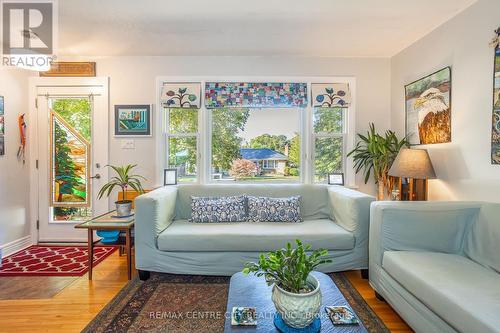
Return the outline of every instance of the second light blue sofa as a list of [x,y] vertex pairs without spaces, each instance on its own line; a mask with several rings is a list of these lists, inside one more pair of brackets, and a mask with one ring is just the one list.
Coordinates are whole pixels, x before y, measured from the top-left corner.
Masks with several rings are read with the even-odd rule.
[[500,204],[469,202],[375,202],[371,208],[370,243],[370,284],[401,316],[416,332],[428,333],[465,332],[500,332]]
[[[333,263],[320,266],[323,271],[328,272],[355,269],[368,269],[368,232],[370,203],[375,199],[363,193],[338,186],[291,184],[216,185],[184,185],[163,187],[138,197],[135,201],[136,213],[135,232],[136,266],[142,279],[146,279],[151,271],[184,274],[219,275],[229,276],[242,270],[245,261],[257,261],[259,254],[282,248],[288,243],[299,239],[315,248],[326,248]],[[255,196],[282,197],[300,195],[302,199],[301,213],[304,221],[299,223],[265,222],[197,223],[187,222],[191,214],[191,196],[231,196],[243,194]]]

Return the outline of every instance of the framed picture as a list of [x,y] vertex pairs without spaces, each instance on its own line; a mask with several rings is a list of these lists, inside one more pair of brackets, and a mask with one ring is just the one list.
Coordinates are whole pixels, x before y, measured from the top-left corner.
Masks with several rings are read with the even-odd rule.
[[406,134],[411,145],[444,143],[451,142],[451,67],[447,67],[438,71],[405,86],[405,126]]
[[344,185],[344,174],[342,173],[332,173],[328,175],[328,184],[331,185]]
[[115,105],[115,136],[129,136],[146,137],[152,135],[151,120],[152,118],[151,105]]
[[[491,149],[491,163],[495,165],[500,165],[500,48],[498,45],[495,50],[494,70],[493,95],[493,103],[492,126]],[[496,31],[500,32],[500,29]]]
[[2,96],[0,96],[0,116],[4,115],[4,97]]
[[164,169],[164,186],[169,185],[177,185],[177,169]]

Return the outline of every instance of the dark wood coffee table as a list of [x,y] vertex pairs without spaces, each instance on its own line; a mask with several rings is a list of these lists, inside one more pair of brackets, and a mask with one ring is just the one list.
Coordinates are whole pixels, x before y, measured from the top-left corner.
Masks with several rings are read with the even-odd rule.
[[[273,317],[276,310],[271,298],[271,293],[272,287],[268,287],[265,282],[263,277],[258,278],[253,275],[245,275],[240,272],[235,274],[231,278],[227,306],[227,315],[225,321],[225,332],[260,332],[266,333],[275,332],[279,332],[275,327],[273,321]],[[322,302],[320,310],[321,320],[321,332],[335,332],[350,333],[367,332],[363,324],[346,326],[334,326],[326,314],[325,306],[336,305],[349,305],[347,301],[330,277],[325,274],[318,272],[311,273],[319,280],[322,294]],[[230,316],[232,308],[237,306],[252,307],[256,307],[257,313],[257,326],[231,326],[231,320]]]

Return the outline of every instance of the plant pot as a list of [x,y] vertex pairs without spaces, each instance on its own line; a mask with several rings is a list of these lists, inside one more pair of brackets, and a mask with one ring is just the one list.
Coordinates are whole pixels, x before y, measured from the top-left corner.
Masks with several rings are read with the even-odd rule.
[[292,293],[284,290],[275,284],[272,291],[272,299],[278,312],[286,324],[291,327],[300,329],[309,326],[318,315],[319,313],[322,298],[319,281],[312,275],[310,273],[307,278],[307,282],[314,290],[308,293],[300,294]]
[[122,216],[120,217],[127,216],[131,216],[132,202],[131,200],[120,200],[122,201],[117,201],[115,202],[116,208],[117,216]]

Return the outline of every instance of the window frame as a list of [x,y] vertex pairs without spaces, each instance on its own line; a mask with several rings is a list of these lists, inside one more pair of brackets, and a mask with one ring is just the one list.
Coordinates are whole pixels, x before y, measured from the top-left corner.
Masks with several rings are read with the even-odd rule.
[[[308,103],[306,107],[301,109],[299,129],[301,137],[301,154],[299,183],[308,184],[314,184],[314,146],[315,138],[319,136],[313,132],[313,108],[311,104],[311,83],[349,83],[352,101],[348,108],[344,108],[343,117],[343,169],[346,187],[356,187],[352,158],[346,156],[348,151],[353,150],[355,141],[356,77],[326,76],[319,77],[301,76],[200,76],[157,76],[156,81],[156,111],[154,115],[156,123],[161,125],[159,135],[155,135],[156,141],[156,186],[163,184],[163,169],[167,168],[168,162],[168,138],[178,136],[196,136],[197,144],[197,181],[189,184],[224,184],[211,178],[211,144],[212,122],[210,109],[205,108],[204,83],[213,81],[226,82],[302,82],[307,83]],[[180,82],[201,82],[201,106],[198,110],[198,133],[168,133],[168,113],[161,103],[161,90],[164,83],[177,83]]]

